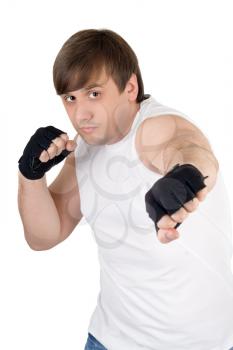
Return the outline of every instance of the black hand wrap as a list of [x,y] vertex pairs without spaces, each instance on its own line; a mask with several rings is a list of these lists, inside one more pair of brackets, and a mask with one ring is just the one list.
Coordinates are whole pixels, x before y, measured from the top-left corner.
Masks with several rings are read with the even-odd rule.
[[[145,197],[146,210],[148,213],[150,218],[154,221],[155,225],[156,231],[158,231],[157,222],[165,215],[171,215],[181,208],[187,202],[193,199],[196,195],[196,193],[206,187],[204,181],[208,176],[203,177],[200,171],[194,166],[190,164],[186,164],[180,165],[178,164],[172,169],[162,178],[158,180],[146,194]],[[182,223],[177,223],[175,227],[176,228]]]
[[71,151],[65,150],[62,151],[61,154],[46,162],[40,162],[39,158],[43,150],[47,150],[54,139],[62,134],[67,134],[66,133],[52,126],[45,127],[40,127],[32,136],[24,149],[23,154],[18,161],[19,170],[26,178],[34,180],[42,178],[46,172],[50,169],[55,165],[62,161]]

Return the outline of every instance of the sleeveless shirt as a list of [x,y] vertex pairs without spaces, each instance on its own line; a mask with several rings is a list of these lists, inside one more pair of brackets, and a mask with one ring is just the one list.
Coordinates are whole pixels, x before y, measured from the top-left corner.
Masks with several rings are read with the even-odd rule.
[[181,116],[195,124],[187,115],[173,108],[161,104],[150,96],[142,101],[133,121],[130,131],[118,142],[108,145],[88,145],[79,134],[75,151],[76,174],[79,188],[82,214],[90,226],[93,237],[97,245],[100,268],[100,288],[95,309],[91,317],[88,331],[92,334],[109,350],[228,350],[233,344],[233,275],[231,270],[232,240],[230,205],[222,175],[219,169],[215,186],[199,206],[178,228],[181,237],[165,245],[158,240],[154,224],[147,214],[145,207],[145,194],[162,175],[148,169],[139,159],[135,146],[135,137],[137,129],[146,118],[169,114]]

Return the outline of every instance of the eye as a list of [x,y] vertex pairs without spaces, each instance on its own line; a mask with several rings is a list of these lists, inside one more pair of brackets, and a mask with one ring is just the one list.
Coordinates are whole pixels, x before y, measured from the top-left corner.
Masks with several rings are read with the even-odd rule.
[[[97,91],[93,90],[94,91],[90,91],[89,94],[90,95],[91,94],[95,94],[100,95],[101,93]],[[96,95],[95,97],[97,97]],[[95,99],[95,98],[94,97],[94,99]]]
[[[66,95],[65,97],[64,95],[64,100],[68,102],[70,102],[74,101],[75,97],[71,95]],[[69,101],[68,99],[71,98],[73,99]]]
[[[65,101],[69,103],[70,103],[74,102],[75,98],[75,96],[71,95],[65,95],[64,98]],[[94,91],[89,91],[88,93],[89,95],[93,94],[94,98],[90,98],[93,99],[97,99],[95,98],[99,96],[100,94],[101,96],[101,93],[97,91],[93,90]]]

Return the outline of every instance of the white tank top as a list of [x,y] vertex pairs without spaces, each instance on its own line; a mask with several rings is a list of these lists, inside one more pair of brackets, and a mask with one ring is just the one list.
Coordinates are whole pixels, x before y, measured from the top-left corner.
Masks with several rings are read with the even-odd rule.
[[232,237],[229,201],[224,183],[220,171],[215,186],[195,212],[191,213],[179,228],[180,238],[166,244],[161,243],[157,237],[154,224],[147,214],[145,207],[145,194],[162,175],[154,172],[145,167],[139,158],[135,148],[135,136],[137,128],[146,118],[168,114],[179,115],[193,122],[189,117],[179,111],[161,104],[151,96],[141,102],[129,133],[116,144],[95,146],[87,144],[79,135],[75,152],[77,178],[79,186],[82,213],[90,227],[94,238],[97,244],[100,267],[100,289],[97,300],[97,305],[91,317],[88,330],[109,350],[227,350],[233,346],[233,275],[231,269],[232,247]]

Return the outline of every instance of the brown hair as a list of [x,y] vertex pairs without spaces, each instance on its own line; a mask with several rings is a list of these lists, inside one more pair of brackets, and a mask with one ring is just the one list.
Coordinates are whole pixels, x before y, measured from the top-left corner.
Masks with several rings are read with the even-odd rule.
[[132,73],[136,73],[139,91],[136,100],[138,103],[151,96],[144,93],[144,88],[137,58],[133,50],[121,36],[111,30],[105,29],[85,29],[73,34],[63,45],[58,53],[53,66],[53,80],[56,92],[59,95],[71,91],[77,90],[82,88],[89,82],[90,78],[98,78],[104,67],[107,77],[111,76],[117,86],[120,94],[124,91],[126,84],[131,77]]

